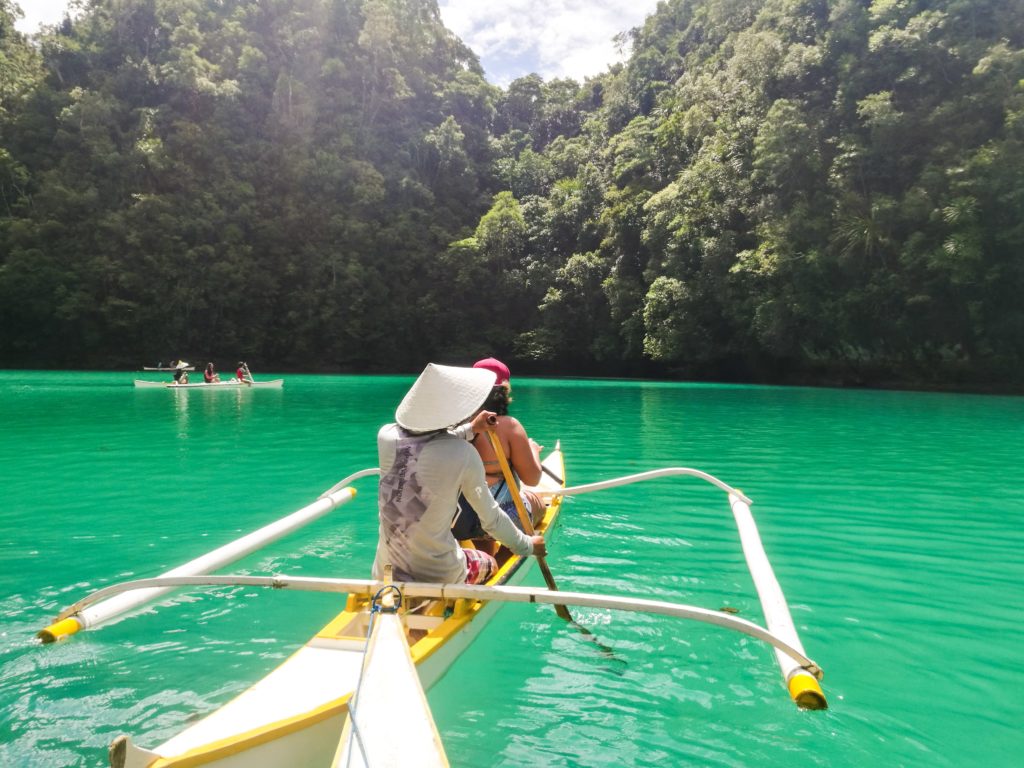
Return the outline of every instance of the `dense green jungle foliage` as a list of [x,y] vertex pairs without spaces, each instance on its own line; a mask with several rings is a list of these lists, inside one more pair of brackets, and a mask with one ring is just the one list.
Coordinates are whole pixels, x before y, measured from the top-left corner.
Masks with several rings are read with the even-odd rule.
[[417,371],[428,359],[457,363],[490,353],[535,372],[1014,389],[1024,369],[1024,17],[1018,0],[668,0],[642,26],[622,35],[633,46],[629,61],[583,83],[526,76],[502,90],[487,83],[476,55],[443,26],[435,0],[79,0],[80,18],[28,40],[13,30],[13,0],[0,0],[0,366],[132,366],[180,355],[229,363],[240,357],[265,370]]

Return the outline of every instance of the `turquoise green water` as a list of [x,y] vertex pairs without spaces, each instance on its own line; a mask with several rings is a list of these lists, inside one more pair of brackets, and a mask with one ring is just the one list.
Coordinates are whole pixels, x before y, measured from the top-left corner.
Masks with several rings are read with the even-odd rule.
[[[807,653],[823,667],[830,711],[800,713],[788,699],[770,649],[754,640],[699,623],[589,609],[575,612],[620,659],[611,664],[544,607],[507,605],[429,696],[452,765],[547,766],[999,766],[1015,764],[1024,745],[1024,628],[1024,477],[1024,399],[932,394],[613,382],[517,380],[513,410],[542,444],[562,438],[570,483],[582,483],[665,466],[695,466],[745,490]],[[351,471],[375,465],[375,429],[388,419],[412,377],[287,376],[283,391],[134,391],[131,374],[0,373],[0,766],[100,766],[111,738],[126,731],[142,746],[153,746],[257,680],[335,614],[337,597],[240,589],[174,595],[152,611],[44,648],[32,636],[66,605],[100,586],[166,570],[303,506]],[[724,494],[694,479],[669,479],[568,499],[548,559],[561,587],[665,599],[709,607],[734,606],[747,619],[763,622]],[[233,572],[367,577],[375,542],[375,487],[367,478],[356,501],[227,569]]]

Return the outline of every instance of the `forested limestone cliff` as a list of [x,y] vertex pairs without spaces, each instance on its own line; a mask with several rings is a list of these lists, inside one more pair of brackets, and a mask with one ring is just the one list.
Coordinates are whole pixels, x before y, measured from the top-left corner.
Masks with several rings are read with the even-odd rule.
[[665,0],[642,27],[624,33],[633,48],[628,62],[582,84],[527,75],[503,90],[486,83],[476,55],[444,28],[434,0],[86,0],[81,18],[28,41],[14,30],[12,0],[0,0],[0,366],[129,366],[177,354],[258,360],[261,369],[415,371],[429,359],[460,363],[493,352],[536,372],[1014,389],[1024,370],[1024,19],[1016,0]]

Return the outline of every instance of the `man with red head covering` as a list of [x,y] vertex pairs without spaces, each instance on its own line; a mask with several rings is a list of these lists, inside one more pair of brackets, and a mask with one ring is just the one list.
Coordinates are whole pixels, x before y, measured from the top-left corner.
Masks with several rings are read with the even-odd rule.
[[[540,480],[542,471],[540,457],[541,446],[528,437],[525,429],[519,421],[508,414],[508,406],[511,401],[510,370],[506,364],[492,357],[477,361],[472,368],[492,371],[497,379],[482,407],[486,410],[497,414],[497,424],[492,428],[497,434],[499,441],[513,471],[517,485],[536,485]],[[522,528],[512,491],[507,484],[497,457],[489,440],[474,438],[473,443],[482,460],[488,485],[492,495],[517,528]],[[453,527],[453,532],[459,540],[481,538],[485,535],[472,507],[464,498],[460,498],[460,511]],[[523,502],[535,525],[543,514],[545,506],[539,497],[531,491],[520,491]]]
[[492,357],[480,360],[474,363],[473,367],[492,371],[496,376],[495,386],[501,385],[510,384],[510,369],[501,361]]

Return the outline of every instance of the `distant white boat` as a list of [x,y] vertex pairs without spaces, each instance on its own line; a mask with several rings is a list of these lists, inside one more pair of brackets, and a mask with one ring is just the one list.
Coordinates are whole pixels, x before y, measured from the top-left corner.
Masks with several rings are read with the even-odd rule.
[[[145,366],[141,369],[144,371],[148,371],[171,372],[179,369],[175,367],[145,367]],[[192,366],[186,366],[180,370],[190,371],[194,371],[196,367]]]
[[222,390],[231,389],[264,388],[283,388],[283,379],[249,382],[239,382],[236,378],[218,382],[201,382],[180,384],[175,382],[161,382],[141,380],[135,380],[134,385],[138,388],[192,389],[218,389]]

